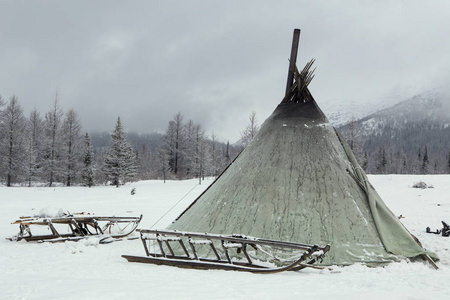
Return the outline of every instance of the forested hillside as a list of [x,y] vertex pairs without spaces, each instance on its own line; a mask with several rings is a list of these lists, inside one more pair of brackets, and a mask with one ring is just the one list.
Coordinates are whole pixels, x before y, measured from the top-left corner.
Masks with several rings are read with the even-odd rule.
[[407,100],[358,120],[352,120],[347,124],[338,128],[344,135],[357,156],[361,165],[368,173],[429,174],[450,173],[450,96],[440,88],[413,97]]

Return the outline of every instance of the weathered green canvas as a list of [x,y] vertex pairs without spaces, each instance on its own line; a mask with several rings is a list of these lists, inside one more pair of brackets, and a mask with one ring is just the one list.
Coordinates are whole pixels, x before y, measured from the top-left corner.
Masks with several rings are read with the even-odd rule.
[[302,243],[323,245],[330,244],[331,248],[324,259],[323,264],[347,265],[359,262],[375,265],[401,259],[403,257],[413,257],[425,253],[398,220],[389,210],[368,182],[366,177],[343,140],[339,139],[338,135],[314,100],[306,102],[280,104],[273,113],[264,123],[252,142],[229,167],[194,204],[170,225],[169,229],[176,230],[222,234],[241,234],[262,238]]

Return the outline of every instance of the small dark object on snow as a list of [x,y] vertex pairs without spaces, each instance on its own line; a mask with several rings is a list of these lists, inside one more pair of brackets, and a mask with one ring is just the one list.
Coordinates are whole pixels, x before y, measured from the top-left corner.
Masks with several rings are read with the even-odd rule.
[[132,188],[131,193],[131,195],[134,195],[136,192],[136,188]]
[[443,221],[441,221],[443,225],[442,234],[442,236],[446,236],[446,237],[450,236],[450,226],[446,223]]
[[439,234],[442,232],[438,229],[435,231],[431,231],[430,227],[427,227],[426,230],[427,233]]
[[420,182],[414,183],[412,187],[415,188],[425,189],[429,187],[428,186],[425,182],[421,181]]
[[442,221],[443,226],[442,230],[437,229],[436,231],[431,231],[430,227],[427,227],[426,230],[427,233],[438,234],[443,234],[441,235],[446,237],[450,236],[450,227],[446,222]]

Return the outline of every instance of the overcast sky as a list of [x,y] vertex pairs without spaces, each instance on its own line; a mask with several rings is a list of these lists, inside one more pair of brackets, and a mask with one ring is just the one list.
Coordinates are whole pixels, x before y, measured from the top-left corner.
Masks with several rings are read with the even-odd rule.
[[332,111],[338,103],[353,103],[355,110],[388,94],[404,95],[450,83],[450,1],[393,1],[242,1],[149,1],[10,1],[0,0],[0,94],[6,100],[16,94],[27,115],[34,106],[44,115],[51,107],[57,90],[61,108],[66,111],[71,107],[78,112],[85,130],[112,130],[119,115],[127,131],[150,132],[163,131],[176,113],[181,112],[185,118],[200,122],[210,136],[212,131],[223,141],[235,142],[247,124],[249,113],[256,111],[260,124],[273,111],[284,95],[293,29],[302,29],[297,63],[301,69],[312,57],[316,59],[316,76],[309,87],[316,100],[326,113]]

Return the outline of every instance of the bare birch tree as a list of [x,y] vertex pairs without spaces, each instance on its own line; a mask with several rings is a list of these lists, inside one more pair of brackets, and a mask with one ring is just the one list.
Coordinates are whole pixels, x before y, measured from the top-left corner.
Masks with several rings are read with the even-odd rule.
[[253,111],[250,115],[249,118],[249,123],[244,131],[241,132],[241,140],[244,147],[247,147],[253,139],[259,130],[258,120],[257,119],[256,112]]

